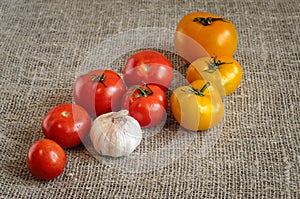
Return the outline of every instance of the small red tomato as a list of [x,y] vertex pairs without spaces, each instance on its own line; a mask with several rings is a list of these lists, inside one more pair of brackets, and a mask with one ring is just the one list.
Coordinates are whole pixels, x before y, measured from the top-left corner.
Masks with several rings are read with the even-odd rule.
[[51,140],[47,139],[44,139],[34,142],[29,149],[27,156],[27,166],[30,172],[34,177],[45,180],[50,180],[55,178],[59,176],[63,171],[65,167],[66,163],[66,155],[63,149],[55,142]]
[[77,78],[73,87],[73,94],[75,103],[80,105],[88,111],[91,116],[95,117],[108,112],[120,110],[121,103],[120,99],[125,91],[126,91],[126,87],[123,81],[119,75],[115,72],[111,70],[95,70],[87,73]]
[[132,87],[124,94],[122,102],[122,109],[127,109],[130,115],[138,121],[141,127],[145,128],[154,126],[158,124],[162,121],[166,114],[167,104],[168,104],[166,95],[163,90],[159,87],[155,85],[150,85],[144,84],[146,85]]
[[126,63],[124,70],[123,69],[124,80],[127,86],[130,87],[134,85],[139,85],[144,82],[148,84],[153,84],[158,86],[166,91],[170,85],[172,81],[172,77],[173,73],[172,65],[168,59],[162,54],[158,52],[151,50],[144,50],[134,54],[130,56]]
[[89,131],[91,126],[91,120],[89,114],[81,106],[74,104],[61,104],[50,110],[45,116],[42,122],[42,130],[46,138],[53,140],[57,143],[64,148],[69,148],[74,147],[81,144],[81,139],[85,138]]

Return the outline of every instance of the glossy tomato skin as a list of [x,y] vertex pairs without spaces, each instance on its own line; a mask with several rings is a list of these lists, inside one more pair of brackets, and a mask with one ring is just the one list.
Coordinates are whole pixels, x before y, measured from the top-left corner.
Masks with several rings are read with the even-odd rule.
[[220,95],[216,86],[212,82],[205,90],[202,97],[191,92],[191,87],[200,91],[207,82],[203,80],[196,80],[189,85],[191,86],[183,86],[176,89],[172,94],[170,100],[171,110],[176,120],[180,125],[189,130],[195,131],[204,130],[215,127],[222,119],[224,115],[224,106]]
[[27,166],[30,172],[34,177],[45,180],[50,180],[55,178],[59,176],[63,171],[65,167],[66,163],[66,155],[63,149],[55,142],[51,140],[47,139],[41,139],[43,140],[39,140],[32,144],[28,151],[26,162],[27,162]]
[[[159,87],[155,85],[147,85],[147,90],[150,90],[154,93],[147,96],[143,96],[137,97],[142,93],[134,87],[131,88],[124,94],[122,102],[122,109],[125,109],[129,111],[129,115],[136,119],[138,121],[142,128],[148,128],[160,124],[166,115],[166,111],[168,103],[166,95],[163,90]],[[145,85],[141,85],[140,88],[145,89]]]
[[64,148],[71,148],[81,144],[81,140],[85,138],[89,131],[91,126],[91,120],[89,114],[81,106],[74,104],[62,104],[55,107],[48,112],[45,116],[42,122],[42,130],[46,138],[53,140],[57,143]]
[[[234,58],[226,56],[220,56],[218,57],[206,57],[200,58],[190,64],[187,70],[186,78],[190,83],[198,79],[203,79],[212,82],[217,86],[222,97],[227,96],[234,92],[240,84],[242,80],[242,67]],[[213,67],[216,67],[214,71]]]
[[111,70],[95,70],[87,73],[77,78],[74,84],[73,89],[73,94],[75,103],[80,105],[85,108],[92,117],[96,117],[102,114],[107,113],[112,111],[116,111],[120,110],[121,102],[121,98],[126,90],[126,86],[120,76],[115,72]]
[[219,71],[221,75],[222,83],[225,89],[226,94],[227,96],[231,94],[237,89],[240,84],[242,80],[242,75],[243,71],[241,65],[236,60],[231,57],[224,56],[220,56],[219,59],[223,62],[229,63],[227,64],[222,65],[219,67]]
[[234,24],[227,20],[216,20],[212,21],[209,25],[204,25],[197,20],[194,19],[199,18],[206,18],[210,17],[216,19],[222,19],[220,16],[208,13],[202,12],[195,12],[184,16],[178,24],[176,30],[174,37],[174,41],[175,47],[180,56],[187,62],[191,63],[200,57],[209,56],[221,56],[223,55],[231,57],[233,56],[237,47],[238,41],[238,34]]
[[144,50],[134,54],[130,56],[126,63],[125,67],[123,71],[124,80],[127,86],[130,87],[134,85],[139,85],[144,83],[157,85],[165,91],[167,90],[171,83],[173,74],[172,64],[170,62],[164,55],[156,51],[150,50]]

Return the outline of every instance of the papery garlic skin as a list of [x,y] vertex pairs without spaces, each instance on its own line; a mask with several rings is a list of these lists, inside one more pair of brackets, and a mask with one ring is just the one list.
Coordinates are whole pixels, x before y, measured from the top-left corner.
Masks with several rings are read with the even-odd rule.
[[118,112],[112,112],[101,115],[95,119],[91,128],[90,133],[90,137],[95,150],[99,153],[103,155],[115,157],[127,156],[134,151],[134,150],[140,143],[142,139],[142,131],[140,126],[136,119],[128,115],[128,110],[122,110]]

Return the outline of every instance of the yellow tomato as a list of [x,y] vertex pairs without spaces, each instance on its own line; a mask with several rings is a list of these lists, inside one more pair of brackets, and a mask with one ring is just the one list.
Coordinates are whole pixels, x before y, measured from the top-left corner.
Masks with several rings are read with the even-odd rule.
[[189,85],[191,86],[183,86],[178,88],[172,93],[170,101],[171,107],[172,112],[177,122],[182,126],[187,129],[195,131],[200,130],[206,130],[215,126],[221,121],[224,115],[224,106],[220,95],[218,90],[214,84],[207,82],[203,80],[196,80]]
[[229,95],[235,91],[241,83],[242,77],[242,68],[236,60],[231,57],[225,56],[218,57],[206,57],[200,58],[195,61],[188,66],[186,78],[188,82],[192,82],[198,79],[203,79],[207,81],[213,82],[217,87],[222,97]]
[[191,63],[195,60],[200,57],[207,56],[219,56],[224,55],[232,57],[237,47],[238,41],[238,35],[234,24],[227,20],[217,15],[212,14],[203,12],[195,12],[187,15],[182,18],[178,24],[176,30],[174,37],[174,41],[175,47],[178,53],[186,62]]

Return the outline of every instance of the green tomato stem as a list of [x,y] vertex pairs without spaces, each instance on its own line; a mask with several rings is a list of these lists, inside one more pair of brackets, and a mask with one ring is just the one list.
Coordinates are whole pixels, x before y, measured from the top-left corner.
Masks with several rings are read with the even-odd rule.
[[139,86],[134,87],[134,91],[137,90],[141,93],[134,95],[135,98],[146,97],[153,94],[153,92],[149,86],[145,83],[144,82],[144,86],[143,88]]
[[106,77],[104,73],[102,73],[101,76],[97,75],[96,74],[94,78],[92,78],[92,81],[102,82],[101,83],[105,80],[105,76]]
[[206,70],[205,71],[209,73],[212,73],[219,69],[219,66],[226,64],[231,64],[234,62],[224,62],[220,60],[217,60],[217,59],[216,55],[215,57],[211,57],[209,64],[208,62],[208,67],[210,67]]
[[201,92],[204,97],[204,94],[203,94],[206,89],[210,86],[210,84],[208,81],[200,90],[200,94]]
[[100,75],[92,74],[86,74],[83,76],[92,76],[93,78],[92,77],[91,81],[96,82],[102,83],[104,86],[105,87],[107,87],[104,82],[104,81],[106,78],[106,76],[104,72]]
[[192,93],[194,94],[203,97],[201,96],[205,96],[204,93],[204,92],[210,85],[210,84],[208,81],[200,90],[192,87],[191,85],[189,89],[182,89],[183,92],[187,92]]

